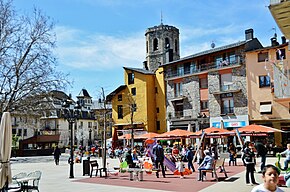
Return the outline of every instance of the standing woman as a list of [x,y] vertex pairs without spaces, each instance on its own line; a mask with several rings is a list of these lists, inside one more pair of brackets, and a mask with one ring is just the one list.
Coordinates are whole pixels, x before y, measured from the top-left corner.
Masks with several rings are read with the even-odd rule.
[[[246,165],[246,184],[249,185],[256,185],[259,183],[256,183],[254,175],[256,161],[254,151],[253,153],[253,148],[254,147],[250,146],[250,142],[246,142],[245,145],[245,147],[243,151],[242,160],[244,164],[245,167]],[[253,184],[250,184],[250,176],[251,178],[251,183]]]
[[57,145],[54,151],[54,155],[55,163],[57,165],[59,165],[59,160],[61,153],[61,152],[58,146]]

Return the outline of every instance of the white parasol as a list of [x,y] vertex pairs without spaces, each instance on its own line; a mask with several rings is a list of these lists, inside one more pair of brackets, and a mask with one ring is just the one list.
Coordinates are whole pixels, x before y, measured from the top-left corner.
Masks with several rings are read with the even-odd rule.
[[9,184],[11,181],[11,171],[10,162],[9,162],[11,154],[12,138],[12,134],[11,117],[9,112],[4,112],[1,119],[0,130],[0,189],[2,189],[8,181]]

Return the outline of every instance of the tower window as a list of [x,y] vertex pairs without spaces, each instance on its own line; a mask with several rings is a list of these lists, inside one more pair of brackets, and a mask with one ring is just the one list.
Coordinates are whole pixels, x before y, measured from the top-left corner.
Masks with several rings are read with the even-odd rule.
[[175,40],[175,51],[177,54],[178,50],[178,42],[176,38]]
[[148,41],[146,41],[146,53],[148,53]]
[[170,45],[169,38],[165,38],[165,48],[168,49],[170,48]]
[[153,51],[159,50],[158,49],[158,39],[156,37],[153,41]]

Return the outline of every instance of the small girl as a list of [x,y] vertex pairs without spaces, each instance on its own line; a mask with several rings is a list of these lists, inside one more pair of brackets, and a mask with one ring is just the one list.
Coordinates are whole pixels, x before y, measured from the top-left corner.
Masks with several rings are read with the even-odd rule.
[[184,163],[181,159],[181,157],[179,157],[177,158],[176,167],[180,174],[180,178],[183,179],[184,177],[183,173],[185,170]]

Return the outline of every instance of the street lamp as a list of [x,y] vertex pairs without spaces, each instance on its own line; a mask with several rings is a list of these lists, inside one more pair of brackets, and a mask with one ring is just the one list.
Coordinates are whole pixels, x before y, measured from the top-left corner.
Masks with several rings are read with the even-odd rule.
[[89,129],[89,146],[93,145],[92,144],[92,140],[91,135],[92,137],[91,132],[92,134],[92,129]]
[[65,120],[66,119],[68,121],[70,133],[70,162],[69,160],[70,166],[70,173],[69,178],[74,178],[73,163],[74,165],[74,149],[73,145],[74,141],[73,132],[73,125],[77,120],[80,116],[80,107],[77,102],[75,105],[72,100],[70,98],[66,100],[65,100],[62,105],[62,114]]

